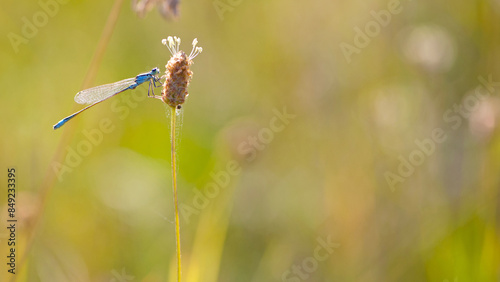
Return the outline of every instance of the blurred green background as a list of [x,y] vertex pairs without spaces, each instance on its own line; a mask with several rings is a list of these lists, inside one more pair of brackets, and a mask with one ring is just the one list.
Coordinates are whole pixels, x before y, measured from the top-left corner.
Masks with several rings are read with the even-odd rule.
[[[205,51],[194,60],[194,75],[184,109],[179,161],[179,193],[184,281],[499,281],[500,255],[499,221],[500,139],[499,59],[500,37],[500,1],[468,1],[253,1],[239,0],[181,1],[179,19],[167,22],[155,9],[139,19],[129,1],[5,1],[0,2],[0,54],[2,179],[0,246],[0,281],[174,281],[176,261],[170,162],[169,120],[166,106],[158,100],[148,99],[145,85],[102,103],[54,131],[51,125],[80,108],[72,99],[88,78],[87,87],[118,81],[160,66],[162,73],[171,53],[160,41],[171,34],[182,38],[181,49],[189,53],[193,37]],[[17,193],[16,275],[8,274],[7,169],[11,167],[16,167]],[[114,10],[117,19],[108,36],[103,29]],[[50,16],[40,3],[58,3],[57,10]],[[36,32],[26,33],[26,22],[37,23]],[[109,43],[98,45],[102,37]]]

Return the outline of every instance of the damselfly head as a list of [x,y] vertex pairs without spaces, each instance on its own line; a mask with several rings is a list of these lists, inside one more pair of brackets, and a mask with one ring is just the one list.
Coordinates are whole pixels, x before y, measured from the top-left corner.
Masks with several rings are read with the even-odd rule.
[[156,67],[152,69],[151,73],[152,75],[156,75],[160,73],[160,71],[158,67]]

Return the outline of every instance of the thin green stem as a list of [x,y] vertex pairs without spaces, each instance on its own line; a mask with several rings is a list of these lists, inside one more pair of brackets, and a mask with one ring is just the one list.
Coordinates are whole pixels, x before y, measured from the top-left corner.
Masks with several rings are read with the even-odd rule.
[[177,264],[177,277],[178,277],[177,281],[180,282],[181,280],[181,251],[180,232],[180,228],[178,206],[177,190],[176,171],[176,145],[175,147],[176,139],[176,109],[173,107],[171,107],[171,155],[172,177],[172,181],[174,200],[175,217],[176,235],[176,242]]

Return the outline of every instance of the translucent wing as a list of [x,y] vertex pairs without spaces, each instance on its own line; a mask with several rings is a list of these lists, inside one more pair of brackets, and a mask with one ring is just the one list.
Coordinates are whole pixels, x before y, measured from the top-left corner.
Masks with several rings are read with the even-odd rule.
[[74,100],[79,104],[92,104],[110,97],[117,93],[125,90],[136,83],[136,78],[131,78],[109,84],[102,85],[91,88],[78,92],[75,96]]

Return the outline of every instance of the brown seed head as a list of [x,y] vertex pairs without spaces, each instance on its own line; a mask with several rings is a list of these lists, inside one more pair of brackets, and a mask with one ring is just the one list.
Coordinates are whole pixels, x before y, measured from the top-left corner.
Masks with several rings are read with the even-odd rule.
[[162,96],[162,100],[171,107],[175,107],[184,103],[186,98],[188,94],[187,88],[192,77],[192,72],[189,68],[192,62],[193,61],[189,60],[183,51],[180,51],[169,60],[166,66],[166,79],[163,85]]
[[169,37],[168,40],[163,39],[163,44],[169,48],[172,54],[172,56],[166,65],[165,80],[162,91],[162,98],[163,102],[174,108],[184,103],[188,95],[187,88],[192,77],[192,72],[189,66],[193,63],[192,59],[198,55],[202,51],[202,47],[196,47],[197,42],[196,38],[193,42],[193,49],[190,55],[188,57],[183,51],[179,51],[180,39],[176,37]]

